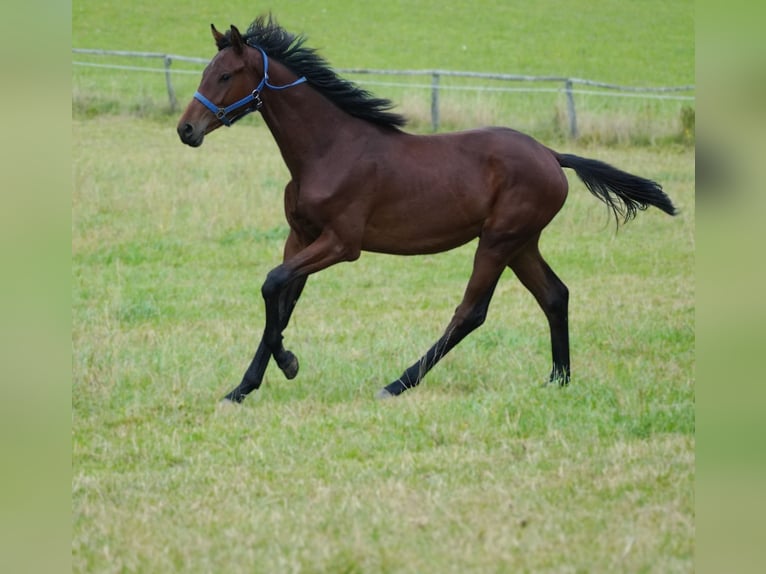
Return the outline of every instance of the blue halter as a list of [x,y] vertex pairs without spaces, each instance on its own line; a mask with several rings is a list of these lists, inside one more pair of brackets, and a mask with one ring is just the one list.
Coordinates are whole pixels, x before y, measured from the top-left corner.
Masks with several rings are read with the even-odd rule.
[[[307,81],[305,77],[301,77],[289,84],[278,86],[273,85],[269,82],[268,69],[268,56],[262,48],[256,48],[261,52],[263,59],[264,74],[259,84],[252,93],[236,102],[224,108],[217,106],[198,91],[195,92],[194,97],[209,109],[222,123],[228,127],[249,113],[260,110],[263,104],[260,95],[264,87],[278,91],[299,85]],[[229,115],[231,114],[245,108],[242,112],[236,115]]]

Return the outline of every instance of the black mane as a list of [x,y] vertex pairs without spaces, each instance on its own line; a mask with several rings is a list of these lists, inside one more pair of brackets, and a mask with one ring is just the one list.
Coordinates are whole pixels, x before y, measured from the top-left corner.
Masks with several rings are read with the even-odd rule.
[[[270,56],[289,68],[294,73],[299,76],[304,76],[311,85],[341,109],[353,116],[387,127],[397,128],[405,125],[407,121],[405,117],[390,111],[395,105],[389,100],[375,97],[369,92],[338,76],[315,50],[304,46],[306,38],[302,35],[294,35],[281,28],[270,14],[256,18],[242,37],[249,46],[261,48]],[[230,30],[217,44],[219,50],[230,46]]]

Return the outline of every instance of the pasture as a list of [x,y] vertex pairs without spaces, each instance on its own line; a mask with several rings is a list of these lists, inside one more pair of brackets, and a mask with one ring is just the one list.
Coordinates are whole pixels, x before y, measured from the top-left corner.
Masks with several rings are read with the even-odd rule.
[[216,403],[245,369],[264,323],[259,284],[279,258],[286,229],[281,212],[281,192],[286,173],[267,130],[247,125],[216,133],[198,150],[185,149],[168,126],[125,118],[104,118],[73,123],[73,558],[75,571],[578,571],[689,571],[693,552],[694,401],[693,156],[689,149],[571,149],[662,180],[682,212],[675,220],[650,210],[616,233],[604,207],[575,181],[567,205],[543,236],[542,250],[571,289],[573,384],[567,389],[541,387],[549,368],[548,326],[532,298],[508,273],[501,280],[486,324],[448,356],[420,387],[397,400],[376,403],[372,395],[435,340],[459,300],[471,266],[472,245],[435,257],[401,258],[369,254],[311,278],[286,336],[303,363],[298,378],[289,382],[271,365],[261,392],[238,408],[223,408]]
[[[432,0],[387,3],[381,6],[337,0],[329,3],[311,0],[272,8],[279,22],[291,32],[307,34],[309,41],[334,67],[406,70],[444,70],[573,77],[631,86],[655,87],[694,84],[694,44],[693,3],[652,0],[638,4],[577,0],[564,4],[557,0],[543,0],[531,6],[506,2],[483,3],[480,10],[468,3],[445,6]],[[81,0],[73,9],[73,47],[155,52],[210,58],[215,51],[208,25],[213,22],[223,30],[232,22],[243,31],[257,15],[269,9],[240,0],[222,5],[189,8],[189,4],[169,2],[160,7],[144,0],[137,1],[128,15],[121,5]],[[440,81],[440,112],[442,129],[451,130],[484,125],[508,125],[551,141],[560,139],[569,133],[568,105],[561,82],[525,83],[443,77]],[[579,138],[603,144],[652,144],[693,139],[695,102],[644,98],[635,94],[599,95],[583,85],[575,97]],[[73,101],[75,114],[86,117],[109,112],[167,118],[168,103],[164,74],[110,70],[77,65],[73,69]],[[430,76],[395,76],[355,75],[349,77],[379,95],[392,99],[411,120],[411,129],[427,131],[431,125]],[[195,90],[203,66],[174,61],[172,83],[181,102]],[[76,61],[98,65],[162,67],[158,60],[77,55]]]
[[[470,271],[475,243],[441,255],[408,258],[370,254],[311,276],[285,336],[302,363],[298,377],[290,382],[271,364],[261,390],[238,407],[217,402],[239,380],[255,349],[264,321],[260,287],[267,272],[279,262],[286,232],[281,195],[288,176],[272,138],[258,116],[212,134],[194,151],[178,142],[173,115],[123,113],[136,102],[120,100],[116,115],[82,105],[81,94],[110,99],[109,84],[124,83],[124,76],[76,74],[73,83],[72,170],[72,563],[74,572],[688,572],[694,569],[695,378],[694,367],[694,150],[685,144],[610,146],[592,142],[547,142],[561,151],[599,159],[661,182],[681,212],[675,219],[650,209],[616,232],[605,207],[569,172],[571,190],[566,206],[543,234],[540,250],[569,288],[573,383],[565,389],[542,386],[550,368],[549,334],[542,311],[509,271],[501,278],[485,324],[448,355],[417,388],[394,400],[376,401],[372,396],[435,341],[458,304]],[[440,58],[441,32],[457,34],[449,23],[459,21],[500,41],[499,18],[465,7],[433,12],[443,27],[419,34],[399,2],[370,29],[365,4],[307,2],[273,10],[285,27],[304,30],[336,66],[407,66],[391,42],[391,29],[400,30]],[[73,5],[73,45],[119,49],[158,50],[194,55],[212,53],[208,22],[247,23],[256,15],[248,3],[234,3],[226,14],[139,2],[126,14],[111,14],[115,6],[87,1]],[[654,44],[639,57],[619,59],[605,42],[600,59],[547,44],[542,56],[523,42],[513,47],[568,68],[563,73],[626,83],[658,69],[657,83],[684,83],[689,61],[687,48],[671,50],[667,34],[656,35],[669,64],[653,67]],[[615,22],[605,15],[603,37],[618,37],[628,17],[639,35],[653,15],[632,9]],[[517,29],[546,40],[545,14],[514,14]],[[678,25],[682,3],[656,3],[665,11],[660,26]],[[411,65],[469,69],[469,60],[413,60]],[[519,73],[560,72],[537,63]],[[572,62],[602,66],[600,70],[572,69]],[[694,41],[678,28],[678,46]],[[574,9],[569,20],[586,23],[586,16]],[[414,4],[414,12],[428,12],[427,2]],[[121,17],[124,26],[103,30]],[[475,69],[498,70],[489,61]],[[636,55],[644,42],[631,41]]]

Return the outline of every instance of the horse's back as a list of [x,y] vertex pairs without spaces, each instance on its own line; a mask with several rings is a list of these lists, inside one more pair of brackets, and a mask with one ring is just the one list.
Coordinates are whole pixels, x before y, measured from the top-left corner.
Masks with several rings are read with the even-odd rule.
[[560,208],[566,196],[566,179],[551,150],[525,134],[506,128],[486,128],[461,132],[423,136],[400,133],[393,134],[390,140],[372,151],[374,190],[363,243],[366,250],[399,253],[424,253],[441,251],[455,247],[476,237],[490,226],[498,225],[516,228],[526,217],[532,225],[545,225]]

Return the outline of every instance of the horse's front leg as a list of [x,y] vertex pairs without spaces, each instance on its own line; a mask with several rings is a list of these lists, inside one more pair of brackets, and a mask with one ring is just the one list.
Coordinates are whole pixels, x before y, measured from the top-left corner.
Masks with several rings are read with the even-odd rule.
[[[258,348],[239,386],[226,395],[225,400],[240,403],[250,393],[260,387],[269,361],[273,354],[278,365],[288,379],[292,379],[297,375],[299,368],[297,357],[291,352],[283,347],[281,334],[287,326],[291,315],[307,279],[306,277],[298,277],[275,297],[267,297],[264,293],[264,302],[266,306],[267,325]],[[270,315],[274,316],[275,310],[277,314],[272,320],[278,324],[278,330],[270,329],[267,319]],[[267,335],[274,332],[280,333],[278,339],[270,339],[267,343]],[[271,349],[276,348],[276,353]]]
[[262,293],[265,305],[266,322],[262,342],[270,352],[283,374],[289,379],[294,378],[297,374],[299,367],[297,358],[292,352],[285,349],[283,345],[283,333],[289,322],[292,312],[306,282],[307,276],[291,276],[288,268],[283,263],[269,273],[265,282],[262,287]]
[[298,373],[298,361],[294,354],[284,348],[282,334],[288,323],[309,274],[320,270],[340,261],[349,259],[349,251],[339,241],[334,233],[328,231],[321,234],[318,239],[305,248],[297,249],[297,241],[292,233],[285,250],[285,261],[269,273],[262,288],[266,314],[266,323],[262,339],[257,351],[239,386],[229,393],[224,399],[239,403],[250,393],[260,387],[269,359],[273,356],[281,369],[288,378],[292,378]]
[[255,354],[255,355],[246,371],[240,384],[226,395],[223,400],[237,403],[241,403],[249,393],[259,388],[271,357],[271,354],[262,339]]
[[[281,292],[279,296],[278,307],[278,318],[279,332],[281,333],[287,328],[290,318],[305,285],[307,277],[298,277],[288,284]],[[277,364],[287,379],[293,379],[297,375],[299,368],[299,363],[297,358],[291,351],[287,350],[280,344],[278,350],[273,355]]]

